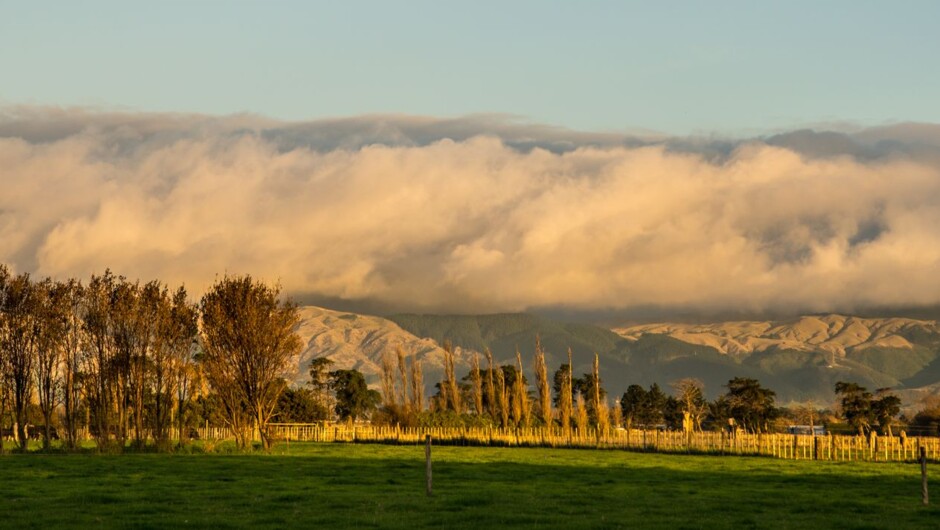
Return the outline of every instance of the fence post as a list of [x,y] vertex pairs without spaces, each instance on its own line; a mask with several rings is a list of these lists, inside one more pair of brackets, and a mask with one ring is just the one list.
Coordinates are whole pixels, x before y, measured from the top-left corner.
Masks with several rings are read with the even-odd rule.
[[425,438],[426,444],[425,448],[426,464],[426,491],[428,497],[432,496],[432,469],[431,450],[432,436],[428,433]]
[[927,466],[926,451],[926,447],[920,447],[920,462],[921,468],[922,490],[922,502],[925,506],[929,504],[928,495]]

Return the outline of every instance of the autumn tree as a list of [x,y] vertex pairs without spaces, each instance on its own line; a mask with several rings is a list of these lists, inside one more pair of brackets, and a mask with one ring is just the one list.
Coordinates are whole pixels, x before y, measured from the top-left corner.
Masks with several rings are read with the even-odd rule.
[[495,423],[499,415],[499,400],[496,391],[495,376],[495,367],[492,353],[489,348],[485,348],[484,352],[487,362],[486,395],[486,401],[488,405],[490,415]]
[[552,426],[552,411],[551,388],[548,381],[547,368],[545,360],[545,353],[542,348],[539,336],[537,334],[534,362],[534,370],[536,378],[536,384],[538,395],[538,404],[539,418],[545,426]]
[[3,283],[2,307],[0,320],[3,326],[0,346],[4,351],[6,368],[15,425],[15,437],[20,450],[26,451],[28,438],[26,426],[28,422],[27,411],[33,391],[33,369],[41,338],[41,325],[39,313],[40,302],[38,289],[32,282],[28,274],[9,276]]
[[[10,372],[8,363],[9,357],[7,350],[8,330],[8,321],[5,308],[6,307],[7,287],[11,275],[6,265],[0,263],[0,432],[4,427],[3,422],[6,415],[10,383]],[[0,454],[4,452],[3,439],[4,437],[0,433]]]
[[[178,444],[182,444],[186,438],[185,431],[186,414],[200,387],[200,371],[195,359],[197,353],[199,312],[197,306],[189,300],[186,289],[181,286],[175,291],[170,299],[162,301],[158,329],[159,341],[154,356],[155,360],[154,389],[156,397],[154,420],[157,439],[168,439],[169,420],[175,415]],[[171,408],[175,409],[173,414],[167,414]]]
[[82,318],[84,290],[81,283],[73,278],[56,285],[55,303],[59,306],[63,320],[61,324],[61,334],[57,343],[59,350],[60,368],[62,375],[61,395],[62,415],[66,446],[70,449],[78,448],[78,428],[83,423],[78,411],[82,403],[81,390],[83,381],[82,366],[82,352],[85,342],[82,324]]
[[384,407],[392,414],[397,414],[397,392],[395,386],[395,367],[390,352],[384,351],[382,355],[380,367],[381,372],[382,395]]
[[409,399],[409,384],[407,374],[406,356],[404,351],[399,345],[396,349],[397,364],[399,379],[400,392],[399,397],[399,401],[406,413],[414,412],[414,405]]
[[117,280],[109,270],[102,275],[93,275],[84,293],[84,310],[81,315],[85,345],[81,361],[85,371],[83,390],[93,426],[91,430],[100,449],[109,447],[116,434],[113,428],[116,422],[116,414],[117,403],[121,397],[115,375],[117,362],[114,328],[111,309],[112,293]]
[[60,364],[61,349],[59,345],[65,334],[67,319],[66,308],[63,303],[64,291],[48,278],[34,285],[37,298],[35,308],[38,327],[37,338],[36,358],[34,363],[36,392],[40,411],[43,417],[43,448],[49,449],[52,437],[52,416],[58,404],[62,383]]
[[483,402],[482,379],[479,362],[479,356],[475,353],[471,359],[470,381],[471,383],[471,394],[474,406],[474,412],[480,417],[483,413]]
[[529,418],[530,410],[527,386],[523,372],[523,368],[520,351],[516,350],[516,367],[509,366],[512,371],[512,377],[510,386],[511,390],[511,403],[513,419],[517,427],[527,427],[529,423]]
[[497,397],[500,423],[501,427],[505,428],[509,427],[510,406],[509,389],[506,383],[506,371],[497,367],[496,372],[496,393]]
[[424,389],[423,376],[421,362],[414,356],[411,363],[411,400],[415,413],[418,413],[422,411],[424,407]]
[[443,346],[444,354],[444,379],[440,387],[441,393],[444,399],[443,408],[452,410],[458,414],[462,413],[463,409],[460,391],[455,372],[455,366],[454,349],[452,345],[449,341],[445,341]]
[[280,288],[255,281],[249,276],[237,277],[226,276],[216,282],[202,298],[200,306],[202,318],[201,334],[203,353],[202,362],[207,377],[222,399],[228,420],[236,434],[236,440],[240,448],[248,447],[252,422],[259,431],[264,449],[269,449],[272,442],[268,429],[268,424],[281,393],[285,388],[280,376],[293,356],[300,352],[302,345],[294,330],[298,322],[297,306],[292,303],[279,300]]

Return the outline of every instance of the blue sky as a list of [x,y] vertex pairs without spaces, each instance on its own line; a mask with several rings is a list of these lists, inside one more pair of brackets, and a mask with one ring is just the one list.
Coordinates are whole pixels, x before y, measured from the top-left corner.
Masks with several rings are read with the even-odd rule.
[[33,2],[0,0],[0,105],[53,105],[217,114],[248,112],[289,120],[381,113],[457,116],[473,113],[509,113],[531,121],[589,130],[622,131],[648,129],[674,134],[702,133],[751,134],[820,123],[845,122],[868,125],[907,121],[940,122],[940,69],[938,65],[940,2],[789,1],[785,2],[440,2],[284,2]]

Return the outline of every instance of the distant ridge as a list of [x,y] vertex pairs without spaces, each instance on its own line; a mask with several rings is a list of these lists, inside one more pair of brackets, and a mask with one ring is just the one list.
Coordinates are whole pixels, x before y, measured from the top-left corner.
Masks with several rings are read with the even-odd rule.
[[612,329],[581,323],[572,323],[526,313],[478,315],[436,315],[398,314],[385,318],[306,307],[302,309],[303,322],[298,330],[307,345],[295,368],[292,381],[305,381],[307,364],[315,357],[328,356],[343,368],[355,367],[365,372],[371,384],[377,385],[381,356],[401,346],[409,359],[416,356],[425,364],[425,390],[430,393],[440,378],[443,342],[448,341],[457,349],[458,375],[467,373],[470,357],[490,347],[498,364],[514,363],[517,349],[522,355],[525,370],[530,373],[536,335],[541,339],[550,373],[567,361],[567,348],[572,348],[575,373],[589,373],[594,353],[600,356],[602,381],[614,399],[631,384],[649,385],[655,382],[667,389],[670,382],[685,377],[697,377],[706,384],[706,394],[712,398],[723,392],[728,379],[738,376],[754,377],[773,390],[781,403],[812,401],[820,406],[831,406],[834,400],[833,387],[838,380],[855,381],[871,389],[890,387],[900,391],[908,404],[940,386],[940,327],[936,321],[897,317],[873,318],[834,314],[805,316],[781,320],[742,320],[704,324],[664,323],[618,326]]

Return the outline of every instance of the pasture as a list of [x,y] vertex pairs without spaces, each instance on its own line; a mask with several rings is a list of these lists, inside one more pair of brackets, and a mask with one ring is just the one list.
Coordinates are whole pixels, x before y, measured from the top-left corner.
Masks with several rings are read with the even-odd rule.
[[589,450],[434,446],[434,496],[426,497],[423,446],[294,443],[278,445],[270,454],[125,454],[121,455],[61,454],[3,455],[0,459],[0,526],[14,528],[107,527],[160,528],[177,527],[210,528],[778,528],[936,528],[940,515],[937,505],[921,506],[919,468],[916,464],[794,461],[768,458],[670,455],[604,450]]

